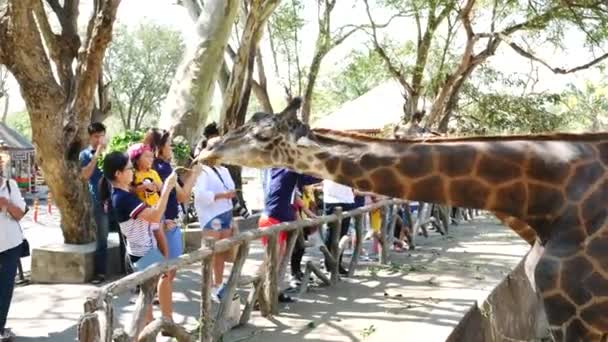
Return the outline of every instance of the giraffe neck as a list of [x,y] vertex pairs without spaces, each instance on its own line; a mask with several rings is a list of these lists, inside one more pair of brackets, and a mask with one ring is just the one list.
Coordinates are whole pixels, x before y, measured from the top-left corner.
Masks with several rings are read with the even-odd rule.
[[330,179],[363,191],[368,191],[398,198],[463,207],[484,209],[518,218],[530,223],[554,219],[567,204],[564,193],[565,182],[574,172],[569,165],[594,155],[593,148],[585,141],[565,141],[556,138],[538,139],[509,138],[489,140],[485,138],[476,139],[408,140],[384,140],[324,130],[316,130],[311,138],[315,142],[301,151],[308,163],[296,162],[291,167],[301,172],[312,174],[325,179]]

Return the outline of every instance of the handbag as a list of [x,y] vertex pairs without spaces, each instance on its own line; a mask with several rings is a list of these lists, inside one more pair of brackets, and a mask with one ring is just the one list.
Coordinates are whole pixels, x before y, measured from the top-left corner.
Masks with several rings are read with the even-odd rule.
[[[15,220],[21,231],[23,236],[23,240],[21,246],[21,251],[20,258],[27,257],[31,256],[30,255],[30,248],[28,240],[25,237],[25,235],[19,221]],[[6,182],[6,186],[8,190],[9,196],[10,198],[11,193],[11,189],[9,180],[7,178]],[[24,212],[24,216],[29,210],[29,209],[26,205]]]
[[[249,211],[246,206],[243,200],[242,200],[238,195],[233,198],[232,197],[233,208],[233,212],[238,216],[245,218],[245,219],[249,217],[250,215]],[[226,190],[230,190],[226,185],[218,170],[214,167],[210,167],[215,173],[216,174]]]

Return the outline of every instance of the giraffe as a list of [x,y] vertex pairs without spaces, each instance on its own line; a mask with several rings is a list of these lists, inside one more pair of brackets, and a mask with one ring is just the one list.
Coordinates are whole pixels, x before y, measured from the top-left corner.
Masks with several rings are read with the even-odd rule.
[[330,179],[355,188],[393,197],[487,210],[520,220],[533,229],[542,252],[530,280],[540,294],[554,339],[558,341],[606,341],[608,337],[608,186],[608,133],[454,138],[441,138],[429,140],[389,140],[322,129],[312,130],[296,118],[301,99],[295,99],[279,114],[255,113],[245,125],[224,135],[219,143],[199,155],[197,161],[214,164],[219,162],[257,168],[270,167],[286,167],[321,178]]
[[[425,115],[425,110],[415,112],[411,120],[405,125],[397,125],[394,130],[393,136],[395,139],[412,138],[423,138],[431,136],[439,136],[440,134],[431,131],[423,128],[419,125],[419,123]],[[536,241],[536,235],[533,229],[526,223],[512,216],[501,213],[494,213],[499,220],[532,246]]]

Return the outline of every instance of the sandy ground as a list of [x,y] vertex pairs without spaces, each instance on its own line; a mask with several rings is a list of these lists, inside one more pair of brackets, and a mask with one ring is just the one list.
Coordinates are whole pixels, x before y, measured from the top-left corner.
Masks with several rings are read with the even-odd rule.
[[[444,341],[474,300],[483,300],[490,292],[518,262],[528,249],[525,243],[493,219],[477,218],[472,222],[451,228],[449,237],[433,233],[428,239],[418,238],[418,249],[412,252],[392,253],[390,265],[382,267],[373,262],[366,261],[361,264],[353,278],[344,278],[335,288],[313,288],[294,303],[282,307],[279,316],[271,319],[262,318],[255,311],[249,324],[231,331],[225,336],[224,341],[377,341],[398,337],[398,341]],[[91,285],[35,285],[17,287],[7,323],[19,336],[16,341],[69,341],[75,339],[75,328],[85,298],[95,287]],[[193,327],[199,311],[200,295],[200,267],[194,266],[179,272],[175,288],[175,321]],[[116,299],[116,312],[121,323],[126,325],[134,306],[128,302],[132,294],[126,294]],[[252,247],[243,273],[252,275],[261,263],[263,252],[260,244],[256,242]],[[314,254],[308,257],[318,263],[320,255]],[[33,233],[43,228],[28,225]],[[34,239],[46,240],[41,234]]]
[[382,267],[368,262],[361,265],[352,279],[344,279],[336,288],[317,288],[306,294],[296,303],[285,307],[280,316],[272,319],[265,319],[256,313],[248,325],[230,332],[223,341],[384,341],[397,337],[399,341],[444,341],[475,300],[482,301],[519,261],[528,249],[527,245],[509,230],[500,225],[493,219],[478,218],[472,223],[451,228],[450,236],[431,235],[428,239],[420,238],[418,248],[415,252],[393,253],[391,265]]

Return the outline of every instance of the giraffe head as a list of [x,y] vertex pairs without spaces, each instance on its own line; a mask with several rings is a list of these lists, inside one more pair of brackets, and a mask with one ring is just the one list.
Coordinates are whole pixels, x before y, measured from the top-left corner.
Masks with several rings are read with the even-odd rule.
[[258,168],[277,166],[292,166],[300,157],[302,147],[312,145],[310,128],[297,118],[297,112],[301,104],[301,98],[294,98],[284,110],[277,114],[259,112],[254,114],[246,124],[225,134],[220,141],[204,151],[197,157],[197,161],[213,164],[220,163]]

